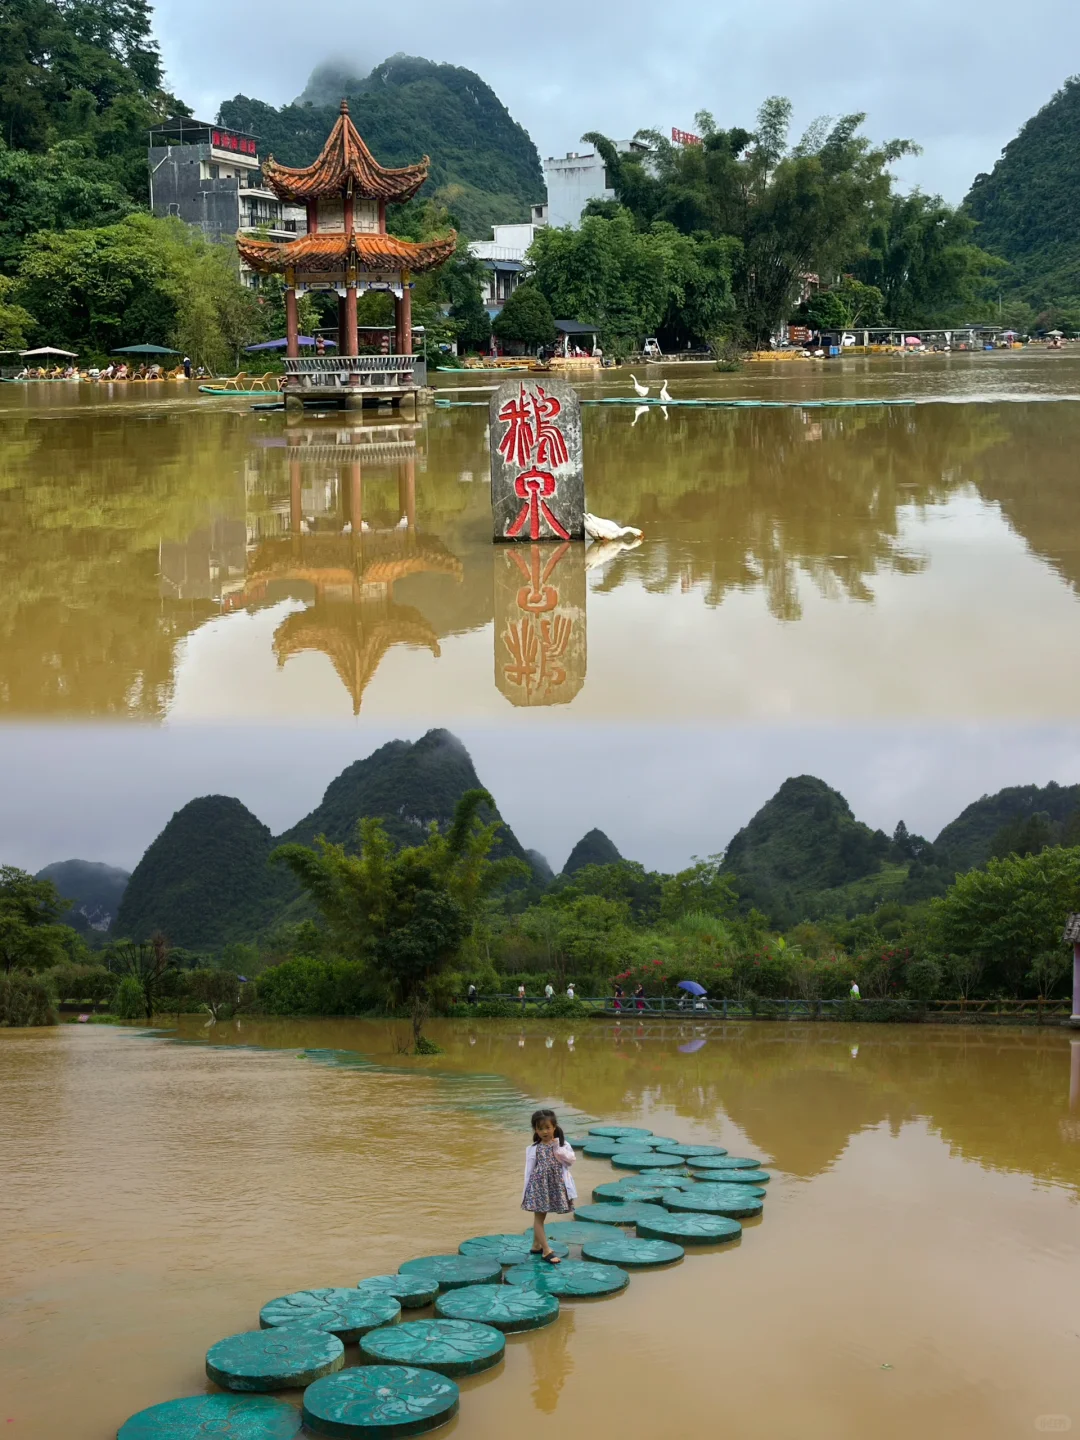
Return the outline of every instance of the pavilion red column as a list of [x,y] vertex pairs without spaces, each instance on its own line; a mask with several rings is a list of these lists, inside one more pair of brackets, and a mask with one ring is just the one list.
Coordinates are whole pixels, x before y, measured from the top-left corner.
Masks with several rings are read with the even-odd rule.
[[285,291],[285,299],[287,346],[286,353],[288,357],[299,358],[299,336],[298,309],[296,292],[292,285],[288,285]]
[[395,353],[399,355],[409,355],[413,354],[412,340],[411,291],[406,283],[404,287],[401,299],[395,301],[395,310],[396,334],[395,338],[396,348]]
[[345,339],[347,322],[346,309],[346,298],[339,295],[338,302],[337,354],[342,355],[347,353],[345,346]]
[[345,302],[345,329],[344,344],[339,347],[339,354],[354,357],[358,354],[357,308],[358,301],[356,285],[352,284],[347,287]]

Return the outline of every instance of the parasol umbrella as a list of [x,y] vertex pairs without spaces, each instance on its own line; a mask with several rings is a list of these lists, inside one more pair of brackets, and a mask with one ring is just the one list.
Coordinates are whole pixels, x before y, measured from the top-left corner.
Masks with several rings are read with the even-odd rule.
[[693,996],[698,997],[704,997],[707,993],[705,987],[694,981],[685,980],[678,983],[677,988],[681,989]]
[[21,358],[29,358],[49,356],[56,356],[68,358],[76,358],[77,353],[53,347],[45,346],[34,349],[19,351]]
[[165,347],[147,343],[143,343],[122,347],[118,347],[109,353],[114,354],[155,355],[176,355],[182,353],[176,350]]
[[907,336],[904,341],[904,344],[910,346],[920,346],[924,343],[921,338],[916,336]]
[[[288,343],[287,339],[283,338],[251,345],[245,348],[245,353],[269,350],[277,350],[286,348]],[[298,336],[298,343],[300,346],[315,347],[316,339],[310,337]],[[324,339],[324,344],[328,347],[336,348],[337,342],[329,339]]]
[[1046,333],[1048,333],[1049,338],[1063,338],[1063,331],[1056,329]]

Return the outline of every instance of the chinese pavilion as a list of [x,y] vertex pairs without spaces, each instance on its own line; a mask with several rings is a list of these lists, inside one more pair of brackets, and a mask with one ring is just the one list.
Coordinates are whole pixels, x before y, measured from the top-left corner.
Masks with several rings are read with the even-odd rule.
[[237,236],[240,257],[255,271],[284,275],[288,358],[299,358],[297,298],[310,291],[336,291],[338,298],[339,338],[335,365],[357,356],[357,302],[359,293],[375,289],[395,296],[395,355],[412,355],[411,277],[438,267],[455,252],[456,234],[420,243],[397,238],[386,232],[386,205],[411,200],[428,176],[429,159],[401,168],[384,168],[374,159],[350,119],[348,102],[342,99],[340,114],[318,158],[308,167],[281,166],[269,156],[263,166],[264,184],[283,201],[306,207],[307,233],[285,243]]

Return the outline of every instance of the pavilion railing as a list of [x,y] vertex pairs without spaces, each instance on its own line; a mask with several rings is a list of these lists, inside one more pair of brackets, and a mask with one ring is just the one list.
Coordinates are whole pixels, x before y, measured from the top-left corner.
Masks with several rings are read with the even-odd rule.
[[[646,996],[639,1002],[632,994],[617,1002],[610,996],[594,997],[576,994],[575,999],[596,1014],[623,1018],[664,1015],[687,1020],[747,1018],[825,1019],[839,1010],[849,1010],[853,1003],[868,1016],[879,1006],[896,1006],[897,1000],[864,997],[853,1002],[847,996],[831,999],[804,999],[800,997],[723,999],[659,996]],[[1059,1020],[1069,1016],[1072,1004],[1066,999],[934,1000],[911,1006],[928,1017],[973,1016],[1022,1019],[1040,1023],[1045,1019]],[[546,1002],[544,996],[527,995],[524,1004],[516,994],[480,995],[480,1001],[499,1000],[521,1008],[527,1013],[542,1015]],[[562,998],[562,992],[556,992],[556,998]]]
[[285,389],[334,388],[408,389],[423,387],[427,383],[426,361],[422,355],[381,355],[343,356],[328,354],[321,356],[285,357]]

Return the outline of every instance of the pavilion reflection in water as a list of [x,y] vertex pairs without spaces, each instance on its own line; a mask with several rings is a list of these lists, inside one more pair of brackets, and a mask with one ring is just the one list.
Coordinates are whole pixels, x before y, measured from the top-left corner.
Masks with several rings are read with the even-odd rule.
[[[283,437],[266,441],[248,469],[246,522],[222,520],[182,544],[161,546],[161,587],[167,598],[215,599],[225,613],[260,608],[292,598],[304,604],[284,619],[274,632],[273,649],[280,669],[292,656],[311,651],[326,655],[352,700],[353,714],[359,714],[364,691],[386,653],[396,644],[427,649],[437,658],[441,650],[436,630],[419,610],[394,600],[394,583],[421,574],[445,575],[461,582],[463,563],[437,538],[418,531],[416,516],[417,424],[395,424],[336,429],[291,427]],[[375,524],[366,517],[365,470],[376,471],[383,490],[388,471],[396,474],[398,520],[385,524],[385,504]],[[287,492],[280,485],[279,459],[287,466]]]
[[587,664],[585,546],[577,542],[497,545],[493,554],[495,684],[500,691],[514,706],[525,707],[569,704],[584,686]]

